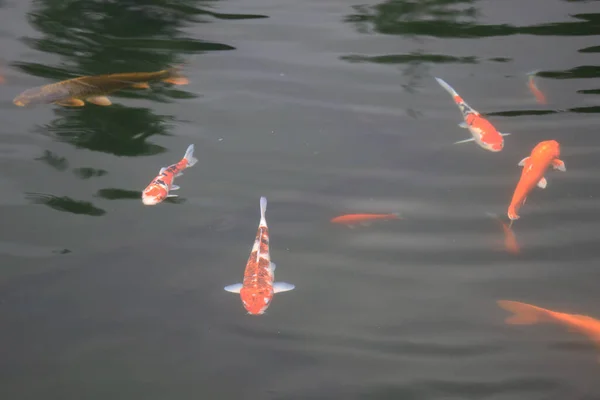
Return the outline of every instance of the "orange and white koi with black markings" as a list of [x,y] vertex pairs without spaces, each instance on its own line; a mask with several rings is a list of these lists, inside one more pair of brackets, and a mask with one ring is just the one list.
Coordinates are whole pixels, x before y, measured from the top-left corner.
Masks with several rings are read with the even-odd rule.
[[177,197],[177,195],[168,193],[173,190],[177,190],[181,188],[173,183],[175,177],[181,176],[183,170],[192,166],[199,160],[193,157],[194,147],[192,143],[187,149],[183,158],[177,163],[160,169],[159,173],[145,189],[142,194],[142,201],[144,205],[155,205],[163,201],[168,197]]
[[244,274],[243,283],[239,283],[227,286],[224,289],[229,292],[235,293],[239,293],[244,307],[251,315],[262,315],[270,305],[273,297],[275,293],[283,292],[292,290],[296,287],[292,284],[281,282],[274,282],[274,273],[276,266],[270,259],[269,236],[269,231],[265,216],[267,201],[266,197],[260,197],[260,220],[254,244],[247,262]]
[[452,95],[454,101],[459,108],[463,116],[464,122],[460,123],[459,126],[469,130],[473,138],[471,138],[454,142],[456,144],[474,141],[481,147],[492,152],[498,152],[502,150],[504,145],[504,141],[503,136],[511,135],[508,133],[501,133],[486,119],[477,111],[470,107],[450,85],[443,80],[436,77],[437,82],[449,93]]

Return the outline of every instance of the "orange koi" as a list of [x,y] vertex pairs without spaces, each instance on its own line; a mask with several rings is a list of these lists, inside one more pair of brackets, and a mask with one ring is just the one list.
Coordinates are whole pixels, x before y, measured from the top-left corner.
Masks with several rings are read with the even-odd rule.
[[536,185],[543,190],[548,185],[544,175],[550,164],[555,169],[562,171],[566,171],[566,167],[564,162],[558,158],[560,155],[560,146],[558,142],[554,140],[543,141],[537,144],[532,151],[530,156],[521,160],[517,165],[523,167],[522,173],[513,195],[512,199],[507,212],[509,219],[514,220],[521,218],[518,213],[521,206],[525,204],[527,197],[530,192]]
[[505,322],[512,325],[529,325],[541,322],[550,322],[559,323],[586,336],[600,347],[600,320],[595,319],[588,316],[558,312],[528,304],[515,301],[504,300],[500,300],[496,303],[502,308],[515,314],[507,318]]
[[434,77],[437,81],[446,91],[452,95],[454,101],[459,108],[463,116],[464,121],[458,125],[462,128],[468,129],[472,136],[471,138],[455,142],[455,144],[464,143],[474,141],[481,147],[492,152],[498,152],[502,150],[504,145],[504,141],[503,136],[511,135],[508,133],[501,133],[486,119],[477,111],[468,105],[450,85],[440,78]]
[[510,225],[505,223],[504,221],[495,215],[490,214],[488,215],[492,217],[500,223],[503,229],[504,235],[504,246],[506,251],[513,254],[517,254],[520,253],[520,247],[515,234]]
[[239,293],[244,307],[251,315],[262,315],[270,305],[274,294],[292,290],[296,287],[292,284],[284,282],[274,282],[274,272],[277,266],[271,260],[270,256],[269,241],[269,231],[265,216],[267,201],[266,197],[260,197],[260,219],[258,228],[253,246],[245,268],[243,282],[226,286],[224,289],[229,292],[235,293]]
[[398,213],[391,213],[389,214],[351,214],[341,215],[330,220],[333,223],[350,225],[359,223],[363,223],[367,221],[378,220],[400,219]]
[[177,195],[171,194],[168,192],[180,189],[180,187],[173,184],[175,177],[179,177],[183,174],[183,170],[192,166],[199,160],[193,157],[194,147],[192,143],[187,149],[183,158],[177,163],[160,169],[159,173],[144,190],[142,194],[142,201],[144,205],[155,205],[161,202],[168,197],[177,197]]
[[547,100],[544,94],[540,91],[535,82],[534,76],[540,71],[535,70],[537,71],[532,71],[527,74],[528,76],[528,87],[532,93],[535,97],[538,103],[543,104],[547,104]]

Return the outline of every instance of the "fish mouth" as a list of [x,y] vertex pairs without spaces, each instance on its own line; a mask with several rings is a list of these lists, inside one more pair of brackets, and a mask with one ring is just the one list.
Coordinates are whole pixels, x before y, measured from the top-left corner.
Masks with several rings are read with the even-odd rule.
[[500,152],[503,148],[503,144],[492,144],[488,146],[488,149],[493,152]]
[[155,205],[159,202],[158,201],[156,198],[143,196],[142,199],[143,204],[146,205]]

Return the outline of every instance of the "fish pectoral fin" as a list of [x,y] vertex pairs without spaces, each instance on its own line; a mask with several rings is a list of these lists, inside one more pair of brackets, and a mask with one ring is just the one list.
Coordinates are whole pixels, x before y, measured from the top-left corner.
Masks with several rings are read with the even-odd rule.
[[275,271],[276,267],[276,264],[273,262],[270,263],[271,269],[273,271]]
[[190,82],[189,81],[187,78],[181,76],[177,77],[171,77],[163,80],[166,82],[175,85],[186,85]]
[[171,184],[170,190],[178,190],[181,188],[178,186],[173,184],[172,186]]
[[175,176],[175,177],[179,177],[183,175],[183,172],[178,172]]
[[169,194],[165,197],[170,198],[178,197],[178,195],[174,194]]
[[131,85],[132,88],[143,89],[149,89],[150,87],[148,83],[146,82],[142,82],[140,83],[135,83]]
[[159,170],[159,174],[162,174],[166,169],[167,171],[167,167],[163,167]]
[[529,156],[524,158],[518,163],[518,167],[519,166],[523,167],[527,161],[530,157]]
[[522,205],[525,205],[527,198],[528,197],[524,197],[522,201]]
[[71,99],[67,99],[55,102],[55,104],[63,106],[72,107],[81,107],[85,105],[84,101],[80,100],[81,99],[69,98]]
[[243,285],[241,284],[243,283],[237,283],[235,284],[229,285],[224,287],[224,290],[233,293],[239,293]]
[[561,160],[559,159],[554,159],[552,162],[553,168],[558,170],[564,172],[566,171],[566,167],[565,163]]
[[537,184],[538,187],[542,189],[545,189],[547,185],[547,180],[543,177],[542,177]]
[[288,291],[293,290],[295,287],[295,285],[289,283],[283,282],[275,282],[273,285],[274,293],[276,293]]
[[512,134],[510,133],[504,133],[500,132],[501,137],[502,136],[507,136]]
[[463,121],[464,122],[461,122],[457,125],[460,127],[466,129],[468,129],[468,125],[467,123]]
[[105,96],[96,96],[92,97],[86,98],[86,101],[101,106],[108,106],[112,104],[112,102]]
[[471,138],[467,139],[454,142],[454,144],[458,144],[470,142],[475,140],[474,138]]

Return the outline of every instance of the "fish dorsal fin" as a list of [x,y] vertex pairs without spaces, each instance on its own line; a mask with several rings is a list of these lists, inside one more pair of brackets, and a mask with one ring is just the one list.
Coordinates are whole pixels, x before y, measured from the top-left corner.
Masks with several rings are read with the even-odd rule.
[[547,185],[547,180],[543,177],[542,177],[537,184],[538,187],[542,189],[545,189]]
[[524,158],[518,163],[518,166],[522,166],[521,167],[525,166],[525,165],[527,161],[530,157],[529,156]]
[[166,169],[167,171],[167,167],[162,167],[159,172],[159,174],[162,174]]

